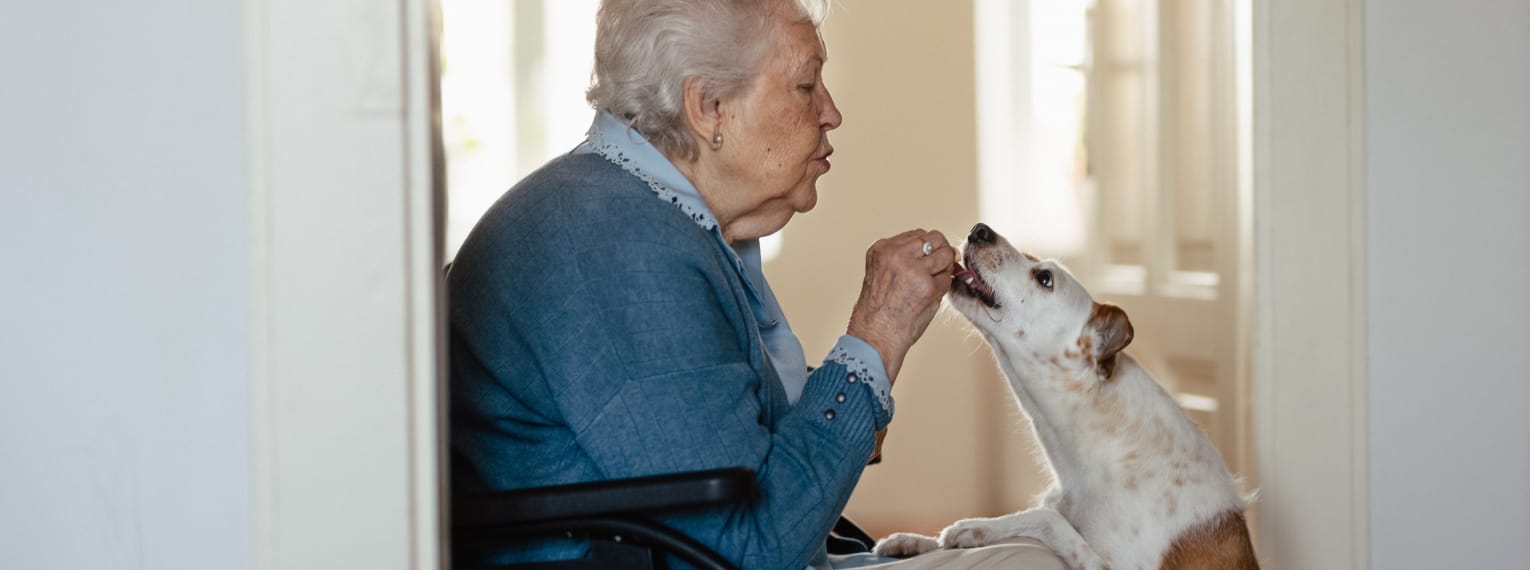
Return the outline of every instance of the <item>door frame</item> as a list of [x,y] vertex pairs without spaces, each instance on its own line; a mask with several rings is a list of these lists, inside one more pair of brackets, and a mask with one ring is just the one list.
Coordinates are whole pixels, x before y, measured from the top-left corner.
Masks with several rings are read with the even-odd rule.
[[1271,568],[1369,568],[1367,396],[1367,340],[1364,31],[1364,0],[1250,0],[1252,119],[1252,170],[1243,174],[1251,181],[1252,199],[1243,215],[1252,220],[1252,256],[1245,256],[1254,287],[1244,295],[1255,325],[1250,333],[1252,397],[1259,491],[1257,524],[1262,557]]
[[441,244],[444,191],[437,90],[437,15],[433,0],[242,0],[251,252],[251,396],[253,411],[253,567],[260,570],[352,567],[430,570],[445,567],[444,445]]

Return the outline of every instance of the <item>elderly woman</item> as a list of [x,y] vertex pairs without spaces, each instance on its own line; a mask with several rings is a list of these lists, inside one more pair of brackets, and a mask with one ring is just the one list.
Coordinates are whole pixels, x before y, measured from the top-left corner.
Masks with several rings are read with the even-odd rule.
[[[594,79],[587,98],[598,111],[584,143],[521,181],[487,212],[463,245],[448,276],[450,299],[451,442],[455,490],[509,489],[735,466],[756,470],[760,499],[731,511],[674,517],[665,521],[749,569],[830,568],[823,545],[894,411],[890,391],[909,347],[922,335],[950,284],[954,251],[939,232],[913,230],[876,242],[867,251],[865,280],[843,336],[812,369],[762,272],[758,241],[816,205],[816,181],[831,168],[829,134],[843,119],[821,77],[827,55],[817,29],[826,11],[826,0],[605,0],[599,10]],[[513,555],[522,561],[579,557],[586,545],[566,539]]]

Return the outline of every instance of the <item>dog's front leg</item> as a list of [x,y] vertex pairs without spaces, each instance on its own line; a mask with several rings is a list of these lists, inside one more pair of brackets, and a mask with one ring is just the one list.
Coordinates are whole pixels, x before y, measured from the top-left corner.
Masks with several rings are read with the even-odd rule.
[[1038,498],[1036,504],[1041,508],[1053,510],[1060,512],[1063,510],[1062,505],[1066,497],[1058,485],[1054,484],[1046,489]]
[[934,538],[913,533],[895,533],[877,542],[872,551],[874,555],[881,557],[907,558],[939,549],[938,541]]
[[1034,508],[1021,512],[994,518],[965,519],[957,522],[943,530],[937,541],[942,548],[970,548],[984,546],[1015,537],[1028,537],[1038,540],[1058,554],[1075,570],[1108,570],[1108,565],[1085,541],[1077,531],[1058,511],[1046,508]]

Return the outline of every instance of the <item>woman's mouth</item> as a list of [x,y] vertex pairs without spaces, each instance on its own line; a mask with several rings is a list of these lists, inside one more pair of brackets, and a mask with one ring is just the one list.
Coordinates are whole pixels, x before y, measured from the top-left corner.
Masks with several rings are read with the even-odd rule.
[[822,162],[825,168],[825,172],[832,168],[832,164],[829,159],[829,158],[834,152],[832,148],[820,156],[816,157],[814,160]]
[[971,296],[991,308],[999,308],[1000,306],[996,299],[993,289],[982,278],[976,270],[964,267],[959,263],[955,263],[952,278],[952,290]]

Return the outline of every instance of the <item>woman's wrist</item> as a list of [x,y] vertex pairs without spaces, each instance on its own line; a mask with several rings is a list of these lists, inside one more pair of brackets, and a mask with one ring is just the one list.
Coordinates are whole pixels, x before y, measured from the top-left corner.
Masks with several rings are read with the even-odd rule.
[[908,349],[906,344],[898,343],[890,339],[890,335],[877,331],[875,327],[861,325],[853,320],[845,333],[860,339],[872,347],[879,354],[889,385],[894,383]]

